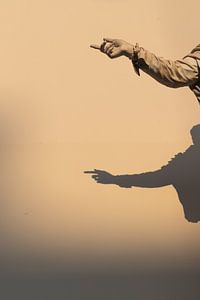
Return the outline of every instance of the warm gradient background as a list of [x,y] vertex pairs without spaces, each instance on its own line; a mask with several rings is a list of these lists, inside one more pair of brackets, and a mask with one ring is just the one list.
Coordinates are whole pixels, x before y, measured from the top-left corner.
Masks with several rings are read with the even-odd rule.
[[[133,43],[138,42],[141,46],[167,58],[181,58],[199,43],[199,18],[200,4],[198,0],[192,1],[192,9],[187,1],[172,0],[168,1],[100,0],[70,1],[56,0],[0,0],[0,167],[1,202],[0,221],[2,269],[19,277],[23,274],[54,274],[95,272],[120,274],[137,270],[136,275],[144,270],[163,272],[189,272],[194,275],[193,290],[186,299],[196,299],[195,283],[200,278],[195,275],[200,266],[200,225],[186,222],[175,190],[171,187],[156,189],[123,189],[113,186],[98,185],[82,172],[95,168],[104,169],[117,174],[138,173],[159,168],[177,153],[183,151],[191,144],[190,129],[200,122],[200,108],[193,94],[186,88],[173,90],[160,85],[143,73],[139,79],[134,73],[131,63],[125,58],[110,60],[105,56],[89,48],[89,43],[100,43],[103,37],[122,38]],[[82,296],[67,296],[68,291],[41,299],[112,299],[108,294],[100,296],[100,290],[86,288],[89,295],[84,297],[84,286],[79,281],[73,291],[82,289]],[[130,287],[130,294],[123,296],[115,295],[114,299],[151,299],[149,292],[145,295],[134,298]],[[125,284],[120,281],[114,285],[114,290]],[[27,299],[40,299],[30,292]],[[153,295],[153,299],[168,299]],[[137,290],[148,290],[145,285]],[[19,285],[12,279],[13,287]],[[1,299],[17,299],[9,296]],[[171,289],[172,299],[176,299]],[[63,284],[67,284],[61,275]]]

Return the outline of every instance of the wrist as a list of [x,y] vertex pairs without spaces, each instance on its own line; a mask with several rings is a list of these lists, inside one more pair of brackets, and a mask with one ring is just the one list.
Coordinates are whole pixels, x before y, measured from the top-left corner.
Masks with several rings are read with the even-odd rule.
[[132,175],[116,175],[115,178],[115,184],[121,187],[127,188],[131,188],[133,185],[130,179],[130,176]]
[[112,179],[113,184],[120,185],[122,175],[113,175],[113,181]]
[[139,53],[141,49],[138,44],[137,42],[136,45],[132,45],[130,44],[126,47],[125,51],[125,55],[131,60],[133,61],[137,61],[138,59],[138,53]]
[[134,45],[129,44],[125,46],[127,47],[124,49],[124,55],[130,59],[132,59],[132,58],[134,54]]

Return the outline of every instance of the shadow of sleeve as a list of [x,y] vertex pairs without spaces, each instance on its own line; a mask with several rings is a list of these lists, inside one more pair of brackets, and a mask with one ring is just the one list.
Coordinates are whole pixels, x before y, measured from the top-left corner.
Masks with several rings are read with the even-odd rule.
[[124,187],[132,187],[130,186],[149,188],[153,188],[165,186],[171,184],[170,176],[168,174],[166,169],[165,168],[161,168],[160,170],[138,174],[130,175],[122,175],[116,176],[116,181],[119,186]]
[[121,187],[129,187],[136,186],[134,187],[152,188],[161,187],[173,184],[176,179],[177,169],[179,169],[179,166],[182,159],[182,153],[178,153],[174,158],[168,162],[168,164],[155,171],[146,172],[138,174],[128,175],[120,175],[116,176],[116,184],[120,186]]

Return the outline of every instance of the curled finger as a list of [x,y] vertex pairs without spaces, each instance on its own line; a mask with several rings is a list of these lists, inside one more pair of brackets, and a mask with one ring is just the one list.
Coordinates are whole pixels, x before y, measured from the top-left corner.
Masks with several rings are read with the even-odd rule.
[[107,51],[107,54],[110,55],[113,53],[113,50],[115,46],[113,45],[109,47]]
[[105,52],[104,48],[106,44],[105,40],[100,46],[100,51],[104,53],[105,53]]
[[104,47],[104,52],[108,54],[109,49],[113,47],[113,43],[106,43]]

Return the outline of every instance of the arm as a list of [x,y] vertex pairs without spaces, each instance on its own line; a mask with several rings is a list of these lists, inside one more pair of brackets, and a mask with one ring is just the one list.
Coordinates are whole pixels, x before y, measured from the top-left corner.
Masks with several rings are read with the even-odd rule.
[[152,53],[136,45],[134,48],[134,53],[132,58],[132,62],[135,69],[139,76],[139,69],[143,70],[143,71],[162,84],[172,88],[176,88],[186,86],[190,86],[194,84],[198,81],[199,77],[199,73],[198,66],[196,59],[192,57],[188,56],[180,60],[174,60],[176,61],[166,59],[159,57]]
[[160,169],[160,170],[138,174],[130,175],[121,175],[115,176],[114,183],[122,187],[129,187],[136,186],[134,187],[153,188],[160,187],[170,185],[171,183],[170,178],[167,173],[162,169]]
[[152,188],[165,186],[171,184],[171,177],[167,169],[167,167],[162,167],[162,168],[156,171],[132,175],[113,175],[105,171],[96,169],[93,171],[85,171],[85,173],[89,174],[93,174],[92,177],[97,183],[106,184],[115,184],[121,187],[128,188],[132,187],[133,186],[137,187]]
[[121,56],[125,56],[132,60],[133,65],[135,70],[138,75],[140,75],[140,69],[162,84],[172,88],[176,88],[184,86],[191,86],[195,84],[199,79],[199,70],[197,60],[200,59],[200,47],[198,46],[189,54],[181,60],[169,60],[159,57],[138,45],[134,46],[131,44],[119,39],[104,39],[103,43],[100,46],[96,45],[91,45],[92,48],[99,50],[107,55],[111,58],[116,58]]

